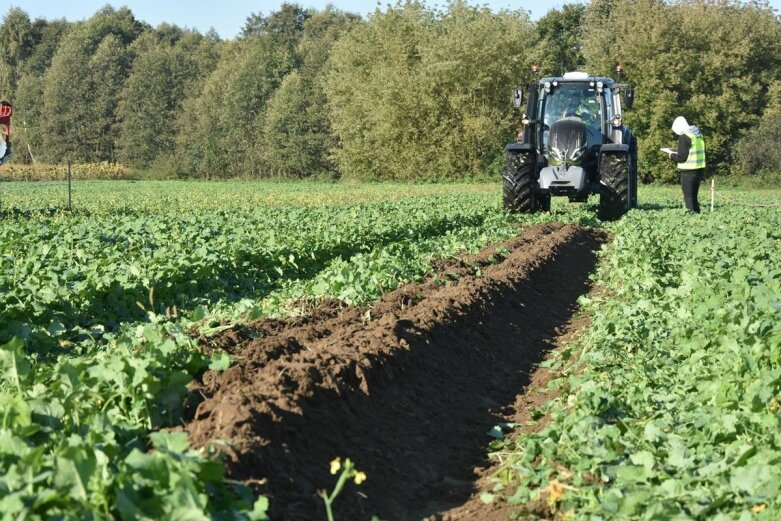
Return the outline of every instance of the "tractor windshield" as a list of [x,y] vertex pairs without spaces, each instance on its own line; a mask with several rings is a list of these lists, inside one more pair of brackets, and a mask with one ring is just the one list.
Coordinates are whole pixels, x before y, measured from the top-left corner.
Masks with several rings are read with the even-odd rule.
[[562,82],[548,93],[543,93],[542,103],[540,107],[541,113],[543,135],[542,138],[543,146],[547,148],[548,128],[557,121],[564,118],[577,118],[583,121],[587,127],[589,144],[601,143],[600,128],[602,117],[600,100],[596,89],[582,83],[572,83]]

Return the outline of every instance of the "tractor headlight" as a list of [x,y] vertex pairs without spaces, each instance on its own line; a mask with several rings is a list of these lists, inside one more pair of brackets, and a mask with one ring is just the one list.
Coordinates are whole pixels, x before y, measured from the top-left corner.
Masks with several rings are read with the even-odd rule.
[[530,122],[530,121],[526,113],[525,113],[522,115],[521,122],[524,126],[527,126]]
[[559,149],[555,147],[551,147],[549,150],[549,163],[552,165],[558,165],[564,161],[564,155]]

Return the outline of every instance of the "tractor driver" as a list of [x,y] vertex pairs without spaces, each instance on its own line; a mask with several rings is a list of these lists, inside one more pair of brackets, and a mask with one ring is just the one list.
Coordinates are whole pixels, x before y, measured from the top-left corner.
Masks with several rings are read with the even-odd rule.
[[581,119],[587,124],[590,122],[592,115],[588,105],[589,98],[593,96],[587,89],[582,90],[572,90],[569,94],[569,99],[562,113],[562,117],[576,117]]

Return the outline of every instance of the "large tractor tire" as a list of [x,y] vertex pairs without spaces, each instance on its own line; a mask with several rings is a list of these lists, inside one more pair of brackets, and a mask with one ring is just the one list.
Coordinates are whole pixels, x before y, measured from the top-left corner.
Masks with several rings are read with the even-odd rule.
[[630,181],[631,171],[631,161],[630,154],[624,153],[620,154],[603,154],[600,164],[600,171],[601,187],[598,216],[602,220],[617,220],[629,210],[631,201]]
[[630,147],[629,152],[631,164],[630,169],[630,208],[638,208],[638,160],[637,142],[633,137],[630,142]]
[[526,154],[520,154],[508,151],[503,176],[503,200],[505,209],[514,213],[533,213],[536,209],[534,189],[535,180],[533,178],[533,163]]

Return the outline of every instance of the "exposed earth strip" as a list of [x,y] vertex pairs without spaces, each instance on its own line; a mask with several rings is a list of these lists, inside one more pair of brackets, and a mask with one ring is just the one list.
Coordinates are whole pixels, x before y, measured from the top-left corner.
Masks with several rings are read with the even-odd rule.
[[440,265],[434,277],[387,294],[371,308],[344,308],[324,306],[308,317],[285,320],[265,320],[209,341],[230,351],[237,362],[225,372],[207,372],[194,391],[204,398],[185,427],[193,444],[200,447],[221,439],[229,444],[227,461],[230,477],[251,483],[271,500],[271,519],[307,520],[326,519],[317,490],[334,486],[328,463],[337,456],[350,457],[369,479],[359,487],[351,485],[336,501],[335,515],[341,520],[369,520],[373,514],[385,520],[418,520],[466,503],[475,491],[475,470],[485,465],[489,429],[524,406],[520,397],[529,386],[531,372],[565,333],[576,311],[578,296],[588,292],[598,250],[606,237],[594,230],[559,224],[525,228],[518,237],[460,262]]

